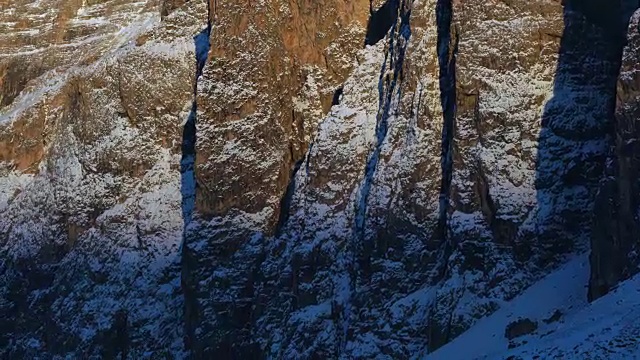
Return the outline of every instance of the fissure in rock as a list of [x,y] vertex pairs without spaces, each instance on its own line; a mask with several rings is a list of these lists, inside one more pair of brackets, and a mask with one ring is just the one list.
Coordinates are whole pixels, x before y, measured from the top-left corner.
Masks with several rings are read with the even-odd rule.
[[185,348],[190,351],[197,351],[198,345],[198,336],[197,319],[202,316],[198,308],[198,290],[191,274],[194,270],[189,267],[195,260],[187,242],[187,227],[191,221],[195,205],[197,183],[195,176],[196,145],[197,135],[196,131],[197,111],[198,79],[202,75],[210,50],[210,35],[212,30],[211,15],[212,10],[209,0],[205,0],[207,4],[207,26],[194,38],[196,66],[193,89],[193,100],[191,110],[183,130],[181,169],[181,184],[182,206],[184,225],[181,260],[182,270],[181,280],[185,303],[184,312],[184,327],[186,335],[184,339]]
[[[453,151],[455,128],[456,106],[457,97],[456,88],[456,60],[458,43],[457,32],[452,28],[453,14],[452,0],[439,0],[436,4],[438,56],[440,74],[439,80],[441,104],[443,112],[443,121],[441,159],[442,175],[439,202],[439,215],[438,224],[433,236],[444,245],[445,250],[442,255],[446,262],[452,245],[448,243],[447,233],[448,209],[451,193],[451,186],[453,170]],[[441,271],[445,270],[446,266],[442,267]]]
[[195,205],[196,189],[195,169],[196,147],[197,134],[196,133],[198,80],[202,73],[208,57],[210,48],[209,40],[211,31],[211,11],[209,1],[207,0],[207,6],[208,10],[207,19],[207,27],[200,32],[194,39],[196,65],[193,89],[193,100],[191,110],[183,129],[182,154],[180,171],[181,173],[182,214],[185,228],[191,220]]
[[280,201],[280,210],[278,222],[276,228],[275,235],[278,236],[281,234],[289,218],[291,205],[295,191],[296,187],[296,178],[297,174],[301,167],[304,160],[304,158],[297,161],[296,162],[292,171],[291,170],[290,179],[284,195],[282,197]]
[[343,90],[344,90],[343,86],[340,86],[334,93],[332,101],[332,106],[339,105],[343,94]]

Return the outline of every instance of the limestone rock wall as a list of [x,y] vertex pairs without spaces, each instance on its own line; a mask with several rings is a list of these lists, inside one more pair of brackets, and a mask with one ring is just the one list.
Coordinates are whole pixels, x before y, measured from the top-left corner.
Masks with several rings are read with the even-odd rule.
[[193,38],[207,24],[207,4],[194,1],[161,20],[156,2],[103,1],[65,2],[45,1],[37,2],[11,2],[0,3],[1,38],[0,81],[3,97],[0,119],[0,283],[0,357],[17,358],[68,356],[80,358],[157,358],[165,355],[182,356],[182,303],[180,288],[179,249],[183,232],[179,165],[182,128],[193,103],[196,62]]
[[[288,132],[276,124],[267,126],[268,138],[254,132],[266,120],[249,99],[281,89],[271,81],[253,96],[247,92],[256,82],[232,92],[232,84],[219,80],[212,85],[207,79],[227,55],[225,45],[218,51],[213,30],[211,59],[199,89],[199,116],[204,118],[198,148],[199,219],[190,226],[188,241],[194,250],[186,253],[187,280],[194,284],[186,298],[196,324],[191,332],[209,334],[199,351],[225,350],[230,354],[269,354],[274,357],[391,357],[406,358],[426,346],[433,350],[455,337],[563,261],[564,256],[587,249],[595,196],[605,169],[605,159],[613,142],[615,83],[620,63],[624,22],[634,4],[622,1],[602,12],[596,3],[541,1],[530,2],[420,1],[388,1],[372,14],[366,38],[369,45],[355,55],[357,64],[342,88],[340,100],[319,123],[316,137],[306,137],[302,147],[290,146],[290,154],[307,151],[302,161],[291,169],[293,155],[283,161],[272,140]],[[213,152],[210,122],[222,114],[244,132],[218,136],[223,151]],[[207,93],[226,99],[226,105],[243,98],[234,109],[209,113]],[[262,185],[245,183],[255,178],[243,172],[254,168],[267,174],[255,172]],[[378,41],[377,24],[391,27],[387,36]],[[222,197],[212,212],[210,193]],[[240,79],[232,69],[218,74]],[[264,207],[268,194],[272,205]],[[250,74],[264,74],[258,68]],[[215,129],[228,129],[224,123]]]
[[0,336],[0,357],[20,358],[43,357],[282,359],[411,359],[439,348],[494,311],[571,256],[592,249],[591,299],[602,295],[637,269],[635,122],[637,115],[635,84],[637,17],[632,18],[624,51],[626,26],[638,1],[476,0],[343,0],[181,1],[0,1],[0,253]]

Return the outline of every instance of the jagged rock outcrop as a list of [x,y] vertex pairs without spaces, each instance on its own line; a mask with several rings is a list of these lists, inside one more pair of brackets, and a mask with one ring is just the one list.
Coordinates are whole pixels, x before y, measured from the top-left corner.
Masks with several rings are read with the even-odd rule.
[[627,279],[639,271],[640,259],[638,252],[640,250],[638,212],[640,188],[638,183],[639,169],[637,143],[640,135],[637,124],[640,117],[640,95],[639,78],[637,74],[638,64],[637,60],[640,49],[640,13],[636,12],[630,21],[617,86],[617,99],[615,119],[615,142],[610,155],[607,177],[603,181],[596,202],[594,218],[594,231],[592,235],[591,258],[591,275],[589,287],[589,299],[594,300],[606,294],[621,281]]

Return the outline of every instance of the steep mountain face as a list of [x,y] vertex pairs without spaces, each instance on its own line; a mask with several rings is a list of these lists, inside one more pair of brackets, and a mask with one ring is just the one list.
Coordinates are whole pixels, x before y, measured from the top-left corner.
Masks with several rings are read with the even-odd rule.
[[[591,250],[589,299],[596,299],[638,271],[636,150],[638,15],[626,26],[639,1],[486,0],[288,1],[165,0],[161,1],[0,1],[0,251],[0,355],[15,358],[51,357],[278,359],[408,359],[430,354],[467,331],[478,333],[480,319],[498,319],[544,285],[525,290],[577,254]],[[577,293],[587,279],[568,277]]]
[[0,68],[3,100],[0,116],[0,284],[0,355],[9,358],[31,358],[70,354],[74,357],[113,357],[120,353],[135,358],[160,356],[164,352],[180,353],[181,344],[182,299],[179,286],[179,246],[182,239],[182,227],[179,163],[182,125],[191,109],[196,63],[192,37],[206,25],[207,7],[201,2],[188,3],[161,21],[156,2],[102,1],[69,2],[65,1],[5,2],[0,5],[0,21],[2,25]]
[[210,60],[198,82],[197,105],[197,136],[195,174],[197,180],[195,218],[187,229],[184,256],[183,278],[185,287],[187,341],[200,356],[208,357],[221,353],[242,358],[250,356],[252,310],[257,282],[255,275],[263,252],[256,243],[256,236],[269,235],[277,231],[287,216],[289,183],[298,170],[322,114],[330,107],[335,93],[353,66],[355,53],[362,45],[370,4],[365,1],[288,2],[282,1],[259,2],[218,1],[211,4],[211,19],[212,23]]
[[[192,227],[194,255],[187,255],[188,271],[201,286],[185,297],[202,316],[193,316],[205,335],[224,328],[243,329],[243,337],[257,342],[247,347],[238,341],[233,329],[202,342],[236,355],[239,347],[274,357],[408,357],[424,345],[434,350],[517,294],[569,254],[588,248],[594,199],[604,172],[604,160],[612,144],[615,91],[627,17],[637,4],[621,3],[603,10],[600,3],[516,2],[470,2],[388,1],[370,18],[373,22],[392,12],[390,35],[375,45],[369,26],[368,47],[358,53],[358,64],[342,88],[341,100],[320,123],[305,158],[295,171],[286,194],[288,207],[275,237],[261,225],[273,218],[261,210],[237,207],[226,216],[200,220]],[[227,158],[229,153],[242,158],[252,158],[232,136],[221,153],[208,159]],[[253,185],[245,194],[255,200],[261,199],[252,193]]]
[[638,272],[640,263],[638,235],[638,212],[639,200],[637,147],[636,143],[639,135],[637,127],[639,104],[637,65],[637,56],[640,44],[639,26],[640,14],[636,13],[629,24],[627,42],[624,52],[617,87],[617,100],[615,122],[615,140],[609,158],[609,167],[606,178],[602,180],[602,185],[596,203],[597,210],[594,219],[595,228],[592,237],[592,247],[591,262],[592,270],[589,289],[589,299],[596,299],[604,295],[621,281]]

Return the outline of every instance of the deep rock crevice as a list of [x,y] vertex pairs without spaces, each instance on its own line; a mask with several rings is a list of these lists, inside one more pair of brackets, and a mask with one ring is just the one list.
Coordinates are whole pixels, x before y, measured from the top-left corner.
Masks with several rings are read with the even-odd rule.
[[372,10],[367,29],[367,34],[365,40],[365,45],[375,45],[384,38],[395,25],[397,21],[398,8],[400,4],[400,0],[387,0],[380,8],[375,11]]
[[438,223],[433,237],[445,246],[441,256],[443,260],[441,266],[440,273],[442,278],[446,269],[446,260],[449,256],[453,246],[449,241],[447,234],[447,226],[449,206],[451,195],[451,185],[453,173],[453,166],[454,144],[457,93],[456,86],[456,59],[458,48],[458,34],[453,25],[453,9],[451,0],[438,0],[436,9],[438,36],[438,60],[440,71],[439,80],[441,105],[443,112],[441,159],[442,176],[440,190]]
[[191,109],[186,122],[183,128],[182,155],[180,171],[181,176],[182,209],[185,228],[191,220],[195,205],[196,187],[195,166],[197,131],[196,123],[197,117],[198,80],[202,74],[205,65],[209,55],[210,48],[210,44],[209,40],[212,28],[211,19],[211,11],[209,1],[207,0],[207,25],[194,39],[196,67],[193,85],[193,100]]
[[293,169],[291,171],[290,179],[285,192],[281,199],[280,204],[280,211],[277,226],[276,224],[275,236],[280,236],[290,216],[291,206],[295,192],[296,186],[296,177],[304,161],[304,157],[295,162]]
[[207,4],[207,25],[194,39],[196,67],[193,82],[193,100],[191,110],[183,129],[182,156],[180,164],[181,182],[182,210],[184,225],[181,260],[182,266],[181,280],[185,305],[184,310],[185,348],[192,351],[196,346],[196,330],[193,325],[197,323],[197,318],[202,315],[198,310],[197,298],[198,288],[190,276],[189,265],[195,263],[194,256],[188,248],[186,229],[192,219],[195,206],[196,188],[197,184],[195,174],[196,147],[197,133],[197,114],[198,80],[202,74],[208,58],[210,49],[210,44],[209,40],[212,29],[211,16],[211,9],[209,0],[205,0]]

